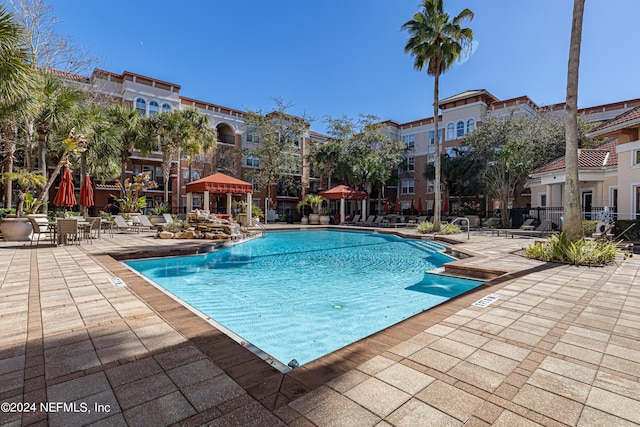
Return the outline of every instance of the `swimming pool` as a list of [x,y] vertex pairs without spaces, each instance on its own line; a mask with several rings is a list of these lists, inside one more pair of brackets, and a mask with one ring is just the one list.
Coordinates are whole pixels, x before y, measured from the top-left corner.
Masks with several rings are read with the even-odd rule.
[[405,239],[390,235],[365,232],[328,230],[270,232],[267,236],[204,255],[129,261],[125,264],[284,365],[295,359],[301,365],[390,326],[482,284],[482,282],[441,276],[426,273],[453,259],[440,252],[444,247],[436,242]]

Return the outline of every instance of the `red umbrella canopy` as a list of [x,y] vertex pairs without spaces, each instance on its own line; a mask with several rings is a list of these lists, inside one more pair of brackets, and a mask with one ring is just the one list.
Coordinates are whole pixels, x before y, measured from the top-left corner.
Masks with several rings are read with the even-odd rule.
[[94,206],[94,198],[91,180],[88,174],[84,177],[80,192],[80,198],[79,203],[81,206],[90,207]]
[[410,210],[411,212],[415,212],[416,208],[415,210],[414,200],[412,198]]
[[61,179],[58,191],[54,199],[54,204],[61,207],[66,206],[73,206],[77,205],[76,200],[74,193],[74,188],[73,181],[70,169],[66,166],[63,170]]
[[422,212],[423,210],[422,201],[421,197],[419,197],[418,202],[418,206],[417,208],[419,212]]
[[384,205],[384,211],[387,212],[389,211],[389,203],[388,199],[385,198]]
[[396,213],[400,213],[400,203],[399,198],[396,198],[395,205],[395,209]]

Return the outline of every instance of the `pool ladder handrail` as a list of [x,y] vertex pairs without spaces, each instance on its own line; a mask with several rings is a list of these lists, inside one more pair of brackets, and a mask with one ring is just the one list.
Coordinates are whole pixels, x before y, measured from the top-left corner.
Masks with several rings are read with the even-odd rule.
[[250,223],[252,226],[256,226],[260,227],[262,235],[262,237],[266,237],[266,227],[264,223],[259,222],[258,218],[252,217]]
[[[467,240],[471,239],[470,238],[470,222],[468,218],[464,217],[456,217],[453,221],[448,224],[448,225],[452,225],[459,221],[458,220],[467,222]],[[439,231],[438,231],[433,234],[432,239],[433,240],[435,240],[436,235],[437,235],[441,232]]]

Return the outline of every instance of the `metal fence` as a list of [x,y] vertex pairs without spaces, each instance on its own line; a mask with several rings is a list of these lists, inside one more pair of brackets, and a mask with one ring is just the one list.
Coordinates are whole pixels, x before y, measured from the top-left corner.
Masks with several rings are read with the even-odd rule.
[[[550,221],[553,225],[553,229],[561,231],[564,211],[563,207],[537,207],[535,208],[514,208],[510,210],[511,226],[513,228],[519,228],[527,219],[534,218],[539,223],[545,220]],[[604,207],[592,207],[590,211],[582,212],[582,218],[586,220],[599,220],[604,209]],[[616,220],[616,214],[612,209],[611,213],[612,219]]]

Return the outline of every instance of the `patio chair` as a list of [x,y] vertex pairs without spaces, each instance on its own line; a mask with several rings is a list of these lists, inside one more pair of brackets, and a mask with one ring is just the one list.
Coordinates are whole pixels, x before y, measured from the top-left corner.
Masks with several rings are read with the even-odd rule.
[[367,217],[366,220],[362,220],[362,219],[355,224],[355,225],[364,226],[369,223],[371,223],[374,221],[375,217],[374,215],[371,215]]
[[368,221],[363,224],[366,226],[372,226],[374,227],[379,225],[383,222],[385,217],[384,215],[379,215],[381,216],[377,216],[372,220],[370,222],[368,218]]
[[129,225],[124,218],[120,215],[116,215],[112,217],[114,222],[114,227],[118,232],[123,231],[127,231],[138,232],[140,231],[140,227],[136,225]]
[[150,222],[149,218],[145,215],[140,215],[136,217],[139,219],[139,224],[137,224],[140,228],[141,231],[150,231],[153,229],[155,229],[154,225]]
[[356,215],[349,221],[345,221],[344,225],[354,225],[360,221],[360,214]]
[[70,218],[66,219],[60,218],[57,221],[57,227],[58,243],[60,244],[67,245],[70,241],[76,244],[80,245],[81,235],[78,229],[78,218]]
[[48,220],[45,218],[40,218],[28,217],[33,229],[33,234],[31,238],[30,247],[32,245],[35,239],[36,243],[36,247],[38,247],[41,235],[44,234],[49,234],[50,243],[54,244],[54,235],[52,231],[48,225]]
[[166,224],[169,224],[173,223],[173,219],[172,215],[168,213],[167,213],[162,214],[162,215],[164,219]]
[[554,233],[552,230],[553,224],[547,220],[543,220],[540,225],[536,228],[532,230],[523,229],[511,230],[505,230],[505,237],[508,237],[510,233],[512,238],[516,235],[533,237],[545,235]]
[[613,231],[614,227],[614,223],[599,222],[595,227],[595,231],[592,235],[592,238],[596,240],[612,240],[614,236]]
[[493,237],[494,233],[498,236],[500,236],[500,231],[504,232],[506,237],[507,233],[511,231],[522,230],[534,230],[535,228],[534,224],[532,223],[536,220],[533,218],[529,218],[517,229],[500,229],[498,228],[492,229],[492,235]]
[[89,240],[92,244],[91,239],[99,239],[100,237],[101,226],[102,218],[100,217],[88,217],[84,219],[89,224],[84,226],[83,231],[83,238]]

